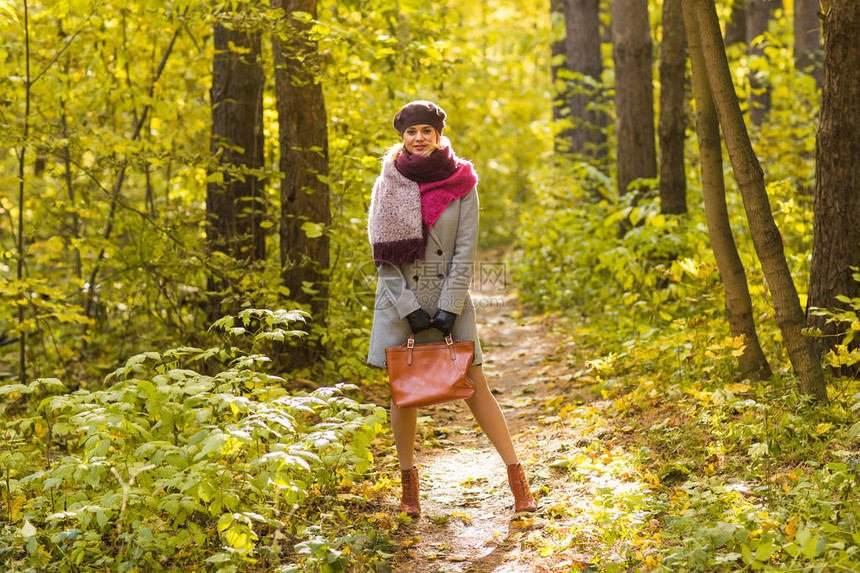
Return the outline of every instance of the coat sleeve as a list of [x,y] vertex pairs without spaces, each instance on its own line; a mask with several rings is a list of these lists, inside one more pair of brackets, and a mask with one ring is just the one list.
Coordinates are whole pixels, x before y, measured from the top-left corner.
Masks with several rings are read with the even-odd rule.
[[468,290],[473,277],[476,257],[479,227],[479,204],[477,191],[475,187],[461,199],[459,216],[454,251],[439,301],[439,308],[458,315],[462,313],[468,294]]
[[398,266],[387,264],[383,264],[378,269],[379,277],[382,287],[387,295],[393,303],[398,316],[403,319],[412,312],[422,307],[413,291],[409,289],[405,278],[402,272]]

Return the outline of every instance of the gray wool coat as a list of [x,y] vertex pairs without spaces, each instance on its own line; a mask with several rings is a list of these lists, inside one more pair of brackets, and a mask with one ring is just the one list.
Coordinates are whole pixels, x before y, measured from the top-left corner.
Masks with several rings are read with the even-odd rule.
[[[482,363],[482,352],[477,330],[475,306],[468,290],[474,273],[477,248],[479,216],[478,194],[476,188],[449,204],[430,229],[424,260],[398,266],[382,264],[378,269],[378,280],[369,350],[367,362],[375,367],[386,367],[385,347],[404,345],[410,332],[406,316],[419,308],[424,308],[432,318],[438,308],[458,315],[452,334],[455,339],[475,341],[475,365]],[[416,342],[441,341],[441,333],[434,328],[415,335]]]

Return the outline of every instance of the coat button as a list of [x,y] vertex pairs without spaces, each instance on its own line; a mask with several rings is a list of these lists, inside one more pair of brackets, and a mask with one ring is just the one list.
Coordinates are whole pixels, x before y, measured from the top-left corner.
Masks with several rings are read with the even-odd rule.
[[438,275],[437,273],[437,278],[442,279],[444,278],[444,274],[440,273]]
[[443,254],[443,251],[440,249],[438,249],[436,254],[440,256],[444,255]]
[[418,275],[414,275],[412,278],[412,280],[417,282],[419,280],[419,276]]

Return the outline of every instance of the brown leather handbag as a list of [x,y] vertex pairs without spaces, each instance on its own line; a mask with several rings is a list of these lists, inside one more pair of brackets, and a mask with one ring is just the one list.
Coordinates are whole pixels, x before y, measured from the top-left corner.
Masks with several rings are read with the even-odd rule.
[[474,392],[474,385],[466,374],[474,359],[475,349],[473,341],[454,341],[449,333],[443,342],[436,342],[415,344],[414,334],[410,333],[409,338],[405,344],[385,349],[392,398],[395,404],[401,408],[433,405],[471,397]]

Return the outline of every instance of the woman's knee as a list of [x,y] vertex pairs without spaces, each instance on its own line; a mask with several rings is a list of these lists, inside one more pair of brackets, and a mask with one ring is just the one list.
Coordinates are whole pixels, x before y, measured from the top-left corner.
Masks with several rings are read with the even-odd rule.
[[487,381],[483,373],[482,365],[478,365],[472,366],[468,369],[467,374],[468,378],[472,381],[476,388],[476,389],[480,386],[487,386]]
[[469,369],[468,374],[469,378],[472,382],[475,388],[474,394],[466,402],[471,404],[486,398],[488,396],[492,396],[489,386],[480,366],[480,365]]

